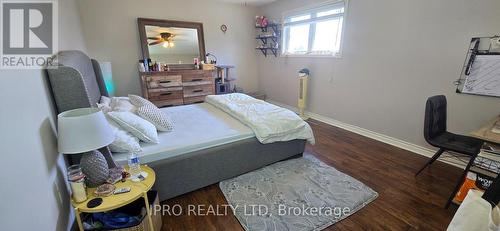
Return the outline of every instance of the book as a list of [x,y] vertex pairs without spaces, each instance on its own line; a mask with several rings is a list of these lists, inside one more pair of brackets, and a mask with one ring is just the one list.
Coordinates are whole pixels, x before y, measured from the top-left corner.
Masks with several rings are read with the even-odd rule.
[[474,162],[475,167],[476,166],[495,173],[500,173],[500,149],[498,146],[491,144],[485,144],[476,158]]
[[468,192],[468,190],[473,189],[479,190],[483,192],[489,188],[497,176],[497,174],[491,172],[483,169],[476,166],[472,166],[468,172],[467,171],[466,179],[455,196],[452,202],[458,205],[462,202]]
[[500,146],[495,144],[489,143],[485,143],[482,148],[481,151],[484,152],[482,151],[494,154],[500,155]]
[[478,167],[497,174],[500,173],[500,161],[484,156],[478,156],[474,161],[474,165]]

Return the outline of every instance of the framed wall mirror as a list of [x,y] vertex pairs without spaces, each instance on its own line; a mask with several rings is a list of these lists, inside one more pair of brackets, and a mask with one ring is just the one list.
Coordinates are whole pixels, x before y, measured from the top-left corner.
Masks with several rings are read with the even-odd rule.
[[166,20],[142,18],[138,18],[139,33],[141,42],[141,46],[144,59],[150,58],[154,62],[159,62],[174,68],[190,69],[194,68],[194,59],[197,58],[201,61],[205,61],[205,48],[203,30],[203,23]]

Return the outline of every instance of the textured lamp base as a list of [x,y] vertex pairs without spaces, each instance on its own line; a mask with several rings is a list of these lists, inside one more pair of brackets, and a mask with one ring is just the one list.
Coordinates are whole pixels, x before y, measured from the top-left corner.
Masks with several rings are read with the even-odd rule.
[[92,187],[96,187],[106,182],[109,176],[109,169],[108,164],[105,158],[101,152],[96,150],[94,151],[88,152],[83,155],[80,162],[80,165],[84,174],[86,175],[86,180],[87,186]]

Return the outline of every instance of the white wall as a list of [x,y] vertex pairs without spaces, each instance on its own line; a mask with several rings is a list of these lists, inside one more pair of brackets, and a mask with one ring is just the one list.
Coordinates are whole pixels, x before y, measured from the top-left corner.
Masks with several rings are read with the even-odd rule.
[[[317,58],[269,58],[259,57],[259,88],[267,94],[269,99],[290,105],[296,105],[298,90],[297,71],[307,66],[311,71],[309,111],[341,121],[419,145],[426,146],[422,135],[425,99],[436,94],[445,94],[448,99],[448,122],[450,130],[461,133],[468,133],[500,113],[500,99],[478,96],[456,94],[452,82],[459,76],[470,39],[475,36],[488,36],[500,33],[500,0],[480,0],[476,1],[460,0],[386,0],[372,1],[350,0],[344,39],[343,57],[339,59]],[[259,8],[259,13],[275,19],[281,19],[282,12],[306,6],[307,4],[325,2],[321,0],[282,0]]]
[[[252,25],[256,11],[254,7],[237,4],[222,3],[211,0],[204,1],[188,0],[105,0],[83,0],[78,2],[82,16],[82,23],[89,54],[101,61],[110,61],[113,66],[113,78],[116,84],[116,95],[141,94],[140,81],[138,73],[138,60],[142,58],[137,22],[138,17],[199,22],[203,22],[206,51],[215,54],[219,60],[219,64],[232,64],[236,66],[235,73],[238,79],[238,85],[250,91],[256,90],[258,85],[257,80],[255,41],[255,32]],[[219,29],[221,24],[226,24],[228,28],[226,35]]]
[[[66,187],[65,174],[65,165],[63,156],[57,153],[57,140],[55,130],[55,116],[44,72],[40,70],[0,70],[0,97],[2,105],[2,110],[0,114],[0,144],[2,148],[2,160],[0,170],[0,195],[1,199],[0,214],[0,222],[3,230],[68,230],[74,218],[69,202],[69,194]],[[82,37],[79,15],[74,0],[61,0],[59,4],[59,46],[60,50],[69,49],[86,50]]]

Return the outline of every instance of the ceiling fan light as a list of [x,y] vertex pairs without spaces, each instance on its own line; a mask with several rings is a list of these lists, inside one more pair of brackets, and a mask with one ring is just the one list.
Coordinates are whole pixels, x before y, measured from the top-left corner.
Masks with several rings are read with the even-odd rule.
[[169,47],[171,48],[175,46],[173,42],[169,42]]
[[166,40],[163,44],[164,49],[165,48],[168,48],[169,46],[169,42],[167,41]]

